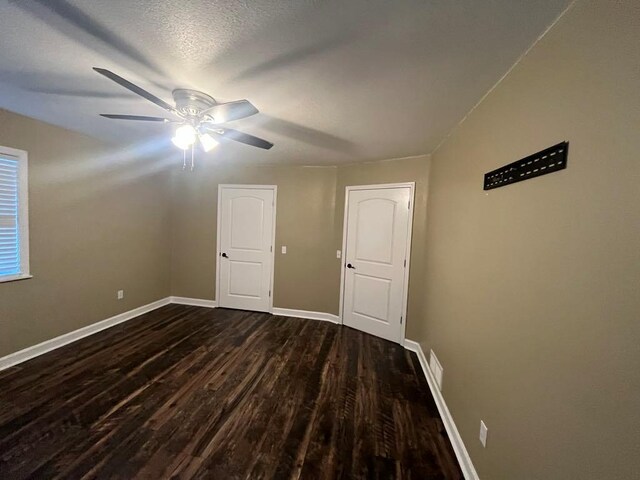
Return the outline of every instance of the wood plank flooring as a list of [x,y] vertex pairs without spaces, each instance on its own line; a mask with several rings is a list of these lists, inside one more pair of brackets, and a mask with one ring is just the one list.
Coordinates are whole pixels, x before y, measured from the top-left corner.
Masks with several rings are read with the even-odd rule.
[[398,345],[331,323],[231,310],[169,305],[0,373],[0,479],[65,478],[324,479],[461,479],[462,475],[416,357]]

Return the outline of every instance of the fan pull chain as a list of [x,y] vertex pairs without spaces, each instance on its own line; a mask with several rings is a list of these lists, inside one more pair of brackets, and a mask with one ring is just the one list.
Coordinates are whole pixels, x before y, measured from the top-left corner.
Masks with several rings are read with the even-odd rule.
[[183,165],[182,169],[185,170],[186,168],[186,150],[183,150]]
[[192,143],[191,148],[191,171],[195,170],[194,169],[194,146]]

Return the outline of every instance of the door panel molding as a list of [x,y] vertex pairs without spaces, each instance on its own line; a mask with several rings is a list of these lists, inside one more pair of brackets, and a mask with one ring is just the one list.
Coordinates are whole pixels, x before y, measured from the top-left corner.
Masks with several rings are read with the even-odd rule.
[[411,255],[411,245],[413,222],[415,199],[415,182],[404,182],[400,183],[345,186],[345,193],[343,228],[342,253],[339,310],[339,320],[340,324],[344,324],[344,305],[345,281],[347,256],[347,244],[349,201],[349,195],[351,191],[368,190],[376,190],[400,188],[410,188],[409,199],[410,197],[406,245],[406,267],[404,270],[403,289],[402,308],[402,319],[400,337],[400,344],[404,344],[406,336],[407,310],[408,304],[408,285]]
[[268,312],[273,314],[274,284],[275,260],[276,218],[277,216],[277,185],[238,184],[218,184],[216,234],[216,272],[215,299],[216,305],[219,305],[221,280],[221,226],[222,194],[225,189],[260,190],[269,190],[273,191],[273,205],[271,247],[271,261],[269,306]]

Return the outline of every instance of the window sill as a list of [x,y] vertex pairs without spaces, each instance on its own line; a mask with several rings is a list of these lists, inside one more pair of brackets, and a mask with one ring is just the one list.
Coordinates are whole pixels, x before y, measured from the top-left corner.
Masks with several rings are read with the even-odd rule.
[[0,283],[8,282],[17,281],[33,278],[33,276],[29,274],[20,274],[16,275],[0,276]]

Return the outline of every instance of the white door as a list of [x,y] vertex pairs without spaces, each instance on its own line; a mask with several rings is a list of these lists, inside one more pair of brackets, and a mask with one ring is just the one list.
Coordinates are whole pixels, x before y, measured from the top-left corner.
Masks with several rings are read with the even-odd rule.
[[409,243],[411,211],[412,187],[347,190],[346,248],[344,266],[343,324],[395,342],[402,342],[403,333],[402,324],[405,306],[406,261]]
[[219,268],[218,283],[218,304],[222,307],[268,312],[271,306],[271,288],[273,264],[273,250],[275,210],[275,187],[247,186],[238,187],[219,185],[219,221],[218,236],[219,240],[218,263]]

